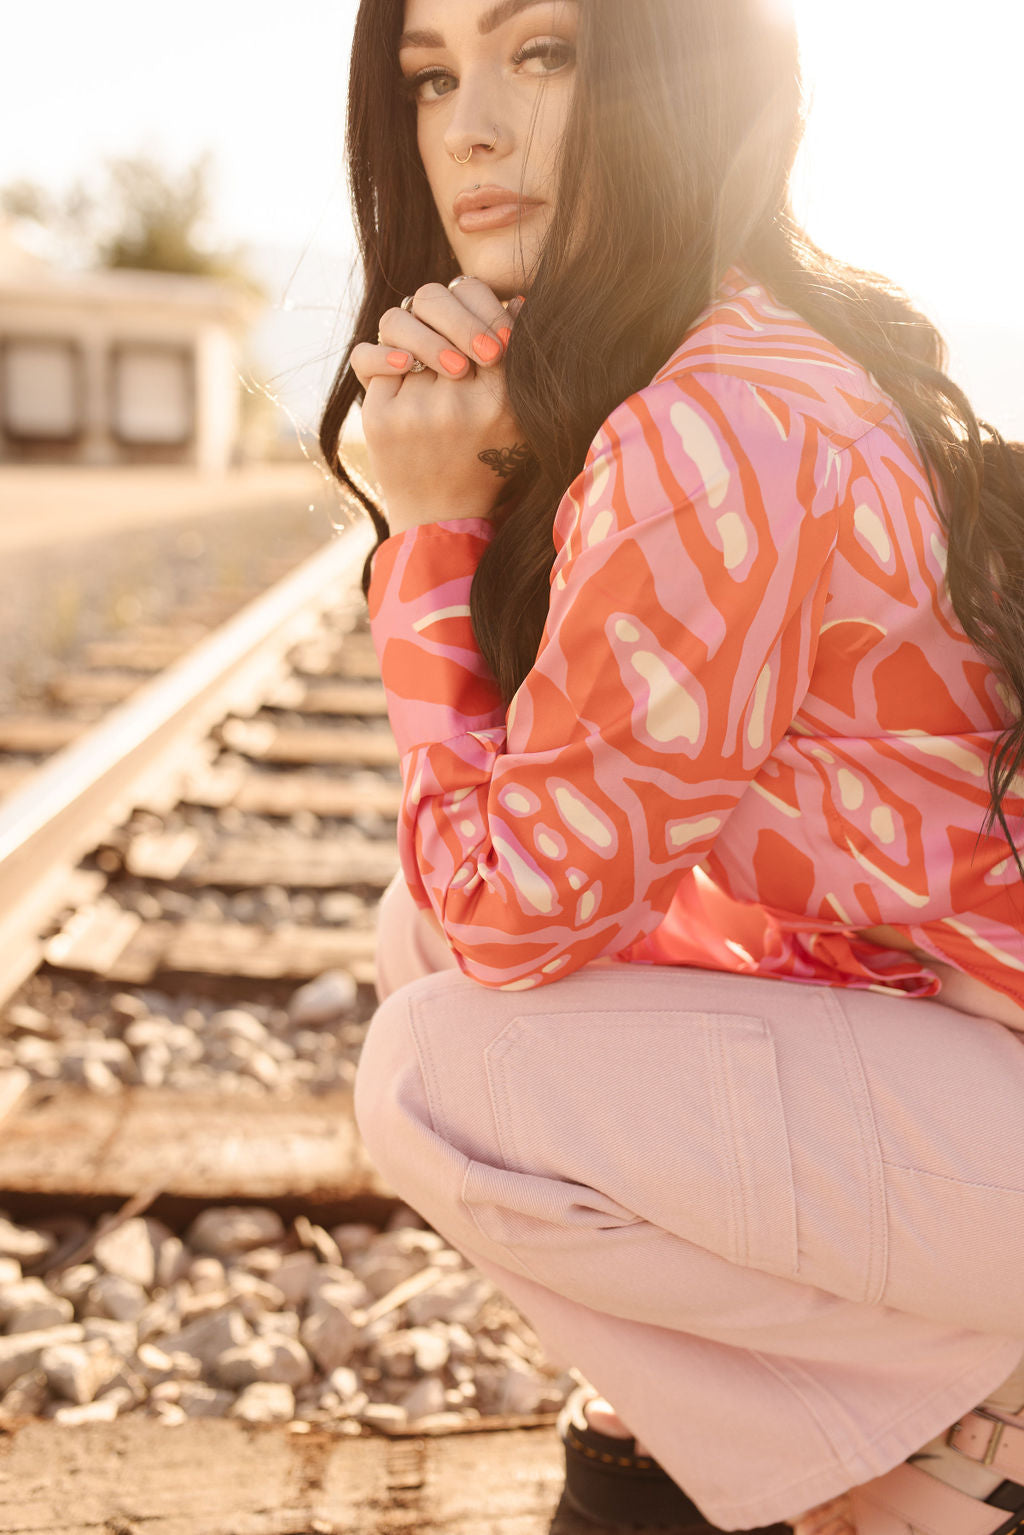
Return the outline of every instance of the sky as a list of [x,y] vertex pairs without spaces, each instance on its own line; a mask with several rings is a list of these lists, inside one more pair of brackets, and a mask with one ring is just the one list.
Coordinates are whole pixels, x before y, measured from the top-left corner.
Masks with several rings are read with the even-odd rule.
[[[137,0],[0,0],[0,186],[27,177],[59,192],[78,177],[94,177],[104,158],[147,151],[179,170],[208,148],[214,154],[215,239],[285,249],[271,276],[275,357],[286,383],[305,375],[303,412],[315,409],[315,397],[341,344],[338,307],[345,304],[350,228],[342,154],[347,66],[357,0],[181,0],[162,8]],[[1024,55],[1023,0],[795,0],[812,112],[795,182],[796,208],[816,240],[836,255],[896,280],[939,326],[952,346],[952,374],[969,392],[977,410],[1008,433],[1024,437],[1024,314],[1015,299],[1024,255],[1024,111],[1019,62]]]

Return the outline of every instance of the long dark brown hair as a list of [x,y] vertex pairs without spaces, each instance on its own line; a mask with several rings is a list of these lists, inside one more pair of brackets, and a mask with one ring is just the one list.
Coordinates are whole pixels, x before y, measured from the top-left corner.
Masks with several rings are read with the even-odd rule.
[[[504,361],[508,401],[530,455],[504,486],[493,514],[497,530],[473,579],[470,610],[477,640],[507,702],[534,662],[548,608],[553,516],[607,414],[653,378],[707,306],[729,266],[739,265],[872,375],[903,412],[924,462],[948,538],[947,584],[954,609],[966,633],[1010,686],[1018,708],[990,761],[991,812],[1013,847],[1002,803],[1024,758],[1024,451],[976,417],[966,397],[947,375],[948,350],[939,332],[887,278],[840,263],[815,245],[793,215],[788,186],[804,123],[796,28],[775,0],[581,0],[575,88],[562,146],[560,178],[552,220]],[[382,539],[387,522],[360,479],[338,458],[344,419],[363,391],[347,360],[358,341],[375,341],[380,314],[427,281],[446,283],[458,273],[419,158],[415,106],[399,90],[398,46],[405,0],[360,0],[351,59],[347,135],[348,170],[365,280],[362,308],[321,418],[320,443],[327,465],[368,511]]]

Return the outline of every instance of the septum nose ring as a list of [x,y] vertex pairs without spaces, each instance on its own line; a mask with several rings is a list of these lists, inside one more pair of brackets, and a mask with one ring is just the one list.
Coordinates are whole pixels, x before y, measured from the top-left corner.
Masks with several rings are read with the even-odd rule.
[[[457,163],[462,164],[468,163],[476,146],[471,146],[466,156],[462,159],[452,151],[452,157]],[[488,150],[492,150],[497,142],[498,134],[497,126],[495,125],[493,130],[494,136],[490,145],[486,146]]]

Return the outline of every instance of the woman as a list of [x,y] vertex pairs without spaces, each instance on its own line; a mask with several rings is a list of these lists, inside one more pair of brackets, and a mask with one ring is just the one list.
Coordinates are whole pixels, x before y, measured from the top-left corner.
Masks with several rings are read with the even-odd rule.
[[[367,294],[321,425],[324,456],[368,508],[381,534],[369,581],[371,620],[403,767],[402,880],[385,898],[379,954],[382,997],[357,1075],[356,1112],[371,1153],[395,1188],[520,1306],[554,1358],[586,1374],[562,1421],[570,1500],[596,1518],[731,1529],[789,1521],[801,1532],[1014,1531],[1024,1528],[1024,1184],[1016,1152],[1024,1103],[1024,925],[1015,839],[1022,830],[1021,470],[944,373],[942,339],[886,282],[825,257],[794,222],[786,189],[801,130],[796,38],[777,0],[362,0],[351,62],[349,156]],[[358,397],[384,514],[337,458],[342,423]]]

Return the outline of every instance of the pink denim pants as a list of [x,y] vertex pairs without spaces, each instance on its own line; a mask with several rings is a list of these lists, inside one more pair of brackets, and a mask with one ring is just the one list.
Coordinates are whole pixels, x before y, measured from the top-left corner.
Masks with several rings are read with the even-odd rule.
[[369,1029],[354,1089],[357,1121],[372,1157],[395,1190],[507,1295],[535,1329],[553,1362],[579,1368],[714,1524],[740,1530],[785,1519],[894,1467],[1006,1380],[1024,1352],[1024,1035],[934,1002],[688,969],[600,962],[550,986],[516,993],[491,990],[464,978],[399,881],[382,903],[378,964],[383,1002]]

